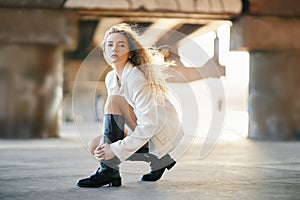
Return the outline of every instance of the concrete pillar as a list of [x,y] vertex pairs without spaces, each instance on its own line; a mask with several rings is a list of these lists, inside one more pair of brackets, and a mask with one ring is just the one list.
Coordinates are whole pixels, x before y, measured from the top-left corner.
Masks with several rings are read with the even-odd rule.
[[296,18],[292,17],[260,16],[246,15],[245,14],[234,22],[231,33],[231,49],[237,50],[242,49],[247,50],[250,54],[250,72],[249,95],[249,138],[263,140],[291,140],[300,139],[300,92],[298,88],[298,82],[300,79],[300,42],[299,38],[300,30],[300,20]]
[[253,139],[272,140],[291,140],[300,139],[300,92],[299,88],[300,72],[300,52],[264,52],[256,51],[254,52],[250,52],[250,72],[249,95],[249,118],[250,122],[249,127],[249,138]]
[[24,9],[0,9],[0,24],[1,28],[0,33],[0,138],[26,138],[57,137],[59,134],[59,127],[61,114],[63,73],[63,53],[64,49],[71,49],[75,47],[76,29],[76,19],[72,13],[52,10]]

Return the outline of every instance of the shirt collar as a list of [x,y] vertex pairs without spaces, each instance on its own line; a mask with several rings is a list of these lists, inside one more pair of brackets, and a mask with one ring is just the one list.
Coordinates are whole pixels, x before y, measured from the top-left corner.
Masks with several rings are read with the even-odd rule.
[[128,74],[132,69],[133,68],[133,64],[129,61],[128,61],[125,66],[122,73],[122,83],[125,77],[126,78]]
[[[122,73],[121,84],[121,88],[123,85],[125,84],[123,84],[128,74],[129,74],[133,67],[133,65],[129,60],[125,65],[125,66]],[[114,73],[114,78],[113,85],[111,86],[115,87],[118,87],[117,78],[117,74],[115,70]]]

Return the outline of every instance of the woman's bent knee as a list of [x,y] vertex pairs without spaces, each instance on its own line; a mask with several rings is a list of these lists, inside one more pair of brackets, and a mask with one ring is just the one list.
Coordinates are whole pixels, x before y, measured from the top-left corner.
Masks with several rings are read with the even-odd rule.
[[106,102],[104,110],[105,114],[112,114],[121,115],[125,117],[126,123],[131,130],[134,130],[136,125],[136,117],[132,107],[130,105],[125,99],[124,97],[116,95],[111,95],[113,96],[109,96]]
[[111,114],[122,115],[122,107],[124,107],[124,105],[128,105],[128,104],[122,96],[116,95],[110,95],[106,101],[104,109],[105,114]]
[[94,155],[94,151],[100,143],[101,137],[102,136],[98,136],[94,138],[89,141],[88,145],[88,149],[92,155],[93,153]]

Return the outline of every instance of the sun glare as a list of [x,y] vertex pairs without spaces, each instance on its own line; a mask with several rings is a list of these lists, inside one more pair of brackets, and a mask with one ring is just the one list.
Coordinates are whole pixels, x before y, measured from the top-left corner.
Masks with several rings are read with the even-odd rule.
[[[226,140],[235,140],[247,137],[248,133],[248,114],[247,110],[248,100],[249,70],[249,53],[242,51],[230,51],[230,31],[231,21],[218,27],[216,31],[211,31],[187,41],[178,48],[178,51],[182,59],[183,64],[189,67],[199,67],[205,64],[210,58],[214,56],[214,41],[217,36],[219,40],[219,52],[218,50],[220,64],[226,66],[226,76],[222,80],[224,87],[226,98],[225,96],[226,117],[221,139]],[[216,81],[212,79],[194,82],[190,85],[195,89],[196,89],[199,96],[200,119],[199,137],[205,136],[211,122],[211,105],[218,103],[216,100],[210,99],[208,89],[203,82],[208,81]]]

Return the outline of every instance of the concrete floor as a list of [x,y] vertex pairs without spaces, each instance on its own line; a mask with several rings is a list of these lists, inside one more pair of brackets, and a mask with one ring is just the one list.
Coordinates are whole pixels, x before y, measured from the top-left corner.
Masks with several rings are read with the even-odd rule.
[[259,200],[263,199],[294,200],[300,199],[300,142],[269,142],[253,141],[241,138],[234,140],[220,140],[212,152],[204,159],[199,159],[199,150],[201,146],[201,139],[196,139],[189,149],[185,152],[173,169],[165,173],[162,179],[156,182],[140,182],[140,176],[144,173],[148,172],[149,168],[145,163],[126,162],[121,166],[123,186],[118,188],[105,187],[93,189],[87,188],[79,188],[75,186],[76,181],[93,173],[98,166],[97,162],[87,153],[78,137],[72,128],[62,134],[62,138],[56,139],[12,140],[0,140],[0,200],[17,199],[73,199],[107,199],[111,200],[115,199],[146,200],[161,199],[165,200],[170,199],[192,199],[210,200],[221,199],[244,199]]

